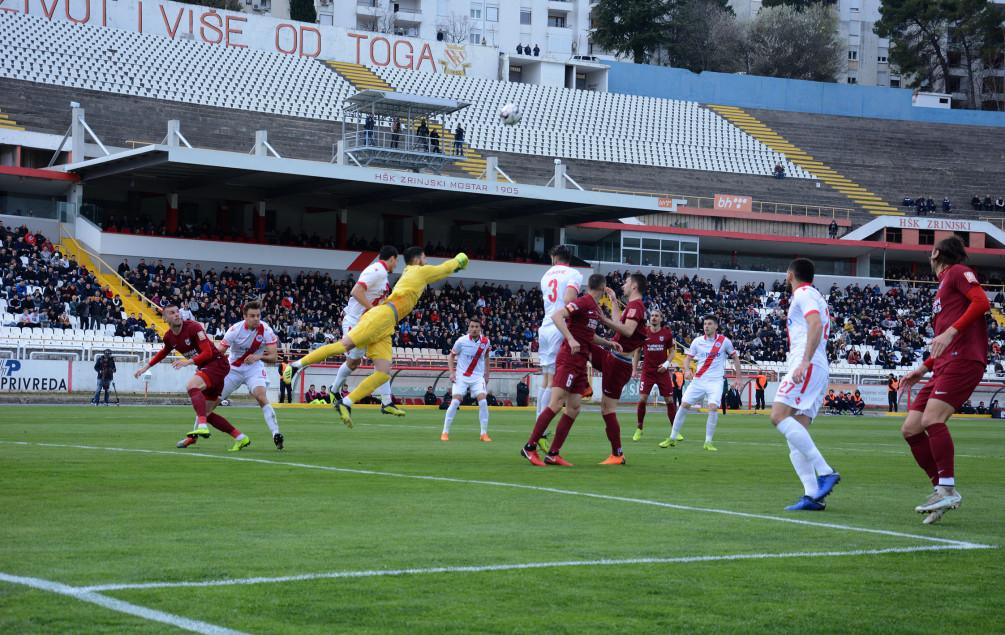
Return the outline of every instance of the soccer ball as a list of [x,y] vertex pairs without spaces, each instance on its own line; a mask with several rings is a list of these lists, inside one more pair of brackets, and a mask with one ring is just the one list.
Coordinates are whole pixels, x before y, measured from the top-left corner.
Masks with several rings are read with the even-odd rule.
[[519,107],[512,103],[508,103],[500,108],[498,115],[501,121],[505,125],[515,125],[521,121],[522,117],[522,113]]
[[220,403],[221,406],[229,406],[231,405],[231,401],[228,399],[222,399]]

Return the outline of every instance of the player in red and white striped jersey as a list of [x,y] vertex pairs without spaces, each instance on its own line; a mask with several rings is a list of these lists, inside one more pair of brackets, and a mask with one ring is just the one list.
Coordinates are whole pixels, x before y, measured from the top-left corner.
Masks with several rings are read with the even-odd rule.
[[489,365],[490,343],[488,338],[482,334],[480,320],[473,317],[468,320],[468,333],[455,341],[448,358],[448,365],[452,386],[452,400],[446,412],[440,441],[448,441],[451,426],[465,393],[469,393],[476,399],[479,406],[480,440],[484,442],[491,442],[488,432],[489,415],[486,386],[489,376]]

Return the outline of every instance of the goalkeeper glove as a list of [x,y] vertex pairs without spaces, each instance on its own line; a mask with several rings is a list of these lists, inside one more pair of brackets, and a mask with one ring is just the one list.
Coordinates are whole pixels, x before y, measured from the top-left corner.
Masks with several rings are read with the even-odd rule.
[[458,264],[458,270],[463,270],[468,266],[469,260],[468,256],[462,252],[456,255],[455,258]]

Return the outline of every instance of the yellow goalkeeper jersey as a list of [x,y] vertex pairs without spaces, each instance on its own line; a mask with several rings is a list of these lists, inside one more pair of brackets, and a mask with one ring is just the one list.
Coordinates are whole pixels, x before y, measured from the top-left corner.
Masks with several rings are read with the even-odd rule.
[[395,305],[398,322],[413,310],[428,284],[444,279],[459,269],[460,265],[455,257],[438,265],[414,265],[406,266],[402,276],[395,285],[385,303]]

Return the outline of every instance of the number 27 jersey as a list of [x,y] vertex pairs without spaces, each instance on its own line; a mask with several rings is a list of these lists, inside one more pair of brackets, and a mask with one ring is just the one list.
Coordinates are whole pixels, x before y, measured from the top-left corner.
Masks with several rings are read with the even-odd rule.
[[542,327],[553,325],[552,315],[565,306],[564,295],[567,288],[575,288],[577,295],[583,284],[582,275],[577,269],[564,265],[555,265],[550,268],[541,279],[540,287],[543,296],[544,312]]

